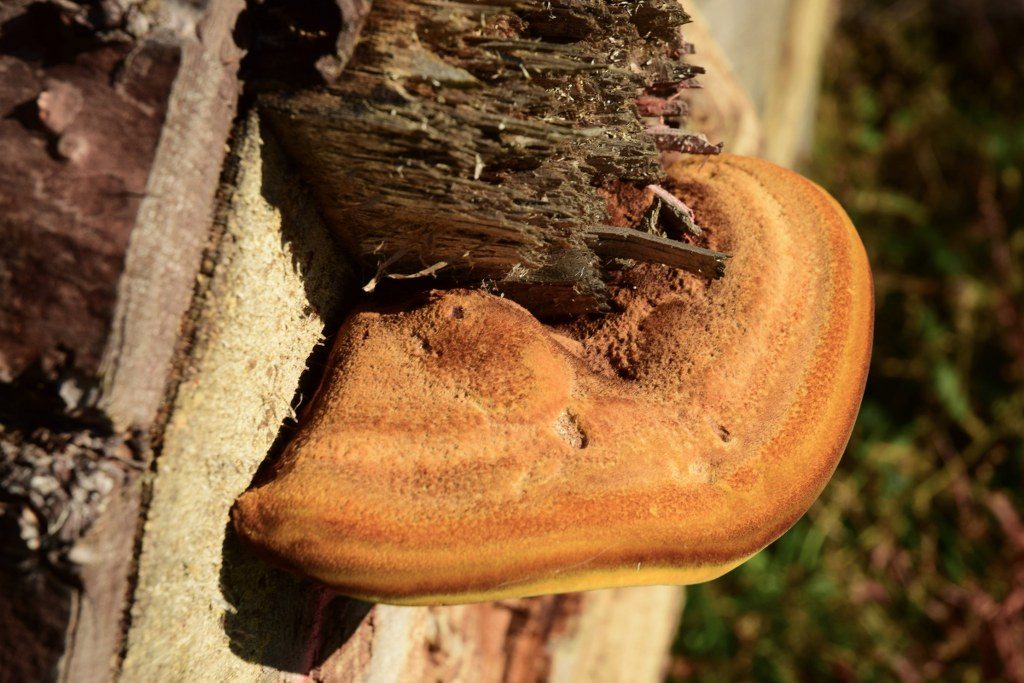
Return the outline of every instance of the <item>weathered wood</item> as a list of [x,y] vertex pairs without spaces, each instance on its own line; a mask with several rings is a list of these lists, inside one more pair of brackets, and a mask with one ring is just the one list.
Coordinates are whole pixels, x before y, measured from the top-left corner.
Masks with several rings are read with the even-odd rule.
[[207,234],[224,144],[238,96],[237,58],[231,31],[242,0],[212,0],[202,8],[167,0],[161,3],[114,2],[90,5],[54,2],[10,2],[0,8],[0,270],[0,477],[5,485],[0,512],[0,569],[5,581],[0,600],[0,678],[6,680],[105,680],[113,675],[120,646],[143,491],[143,475],[151,455],[147,438],[164,397],[182,316],[189,304]]
[[[676,2],[617,3],[592,0],[458,2],[414,0],[377,0],[344,75],[331,86],[263,95],[259,104],[315,191],[330,225],[371,267],[370,275],[386,262],[390,272],[413,273],[443,261],[446,265],[433,274],[445,282],[490,281],[541,315],[568,312],[551,307],[550,287],[572,290],[576,309],[598,308],[604,298],[603,269],[584,236],[590,226],[608,223],[609,205],[619,201],[615,187],[645,187],[662,179],[657,145],[707,154],[720,149],[680,129],[682,113],[659,106],[687,86],[700,69],[685,62],[686,47],[678,30],[688,19]],[[538,285],[537,296],[521,299]],[[642,113],[636,102],[642,96],[646,102]]]
[[0,27],[0,210],[0,268],[4,273],[4,295],[0,300],[0,381],[11,382],[35,362],[51,368],[64,363],[70,351],[75,371],[95,376],[107,341],[126,250],[157,147],[169,95],[181,58],[179,46],[155,41],[100,41],[84,28],[64,23],[54,5],[32,5]]
[[181,39],[182,62],[174,84],[158,149],[139,208],[130,248],[124,256],[124,276],[119,280],[117,305],[102,361],[103,391],[98,404],[119,425],[151,425],[164,399],[172,360],[178,341],[181,321],[192,300],[193,282],[208,238],[217,185],[240,90],[236,72],[241,54],[231,38],[235,20],[244,5],[243,0],[219,0],[209,3],[204,12],[194,17],[191,33],[199,39]]
[[661,201],[660,209],[665,211],[669,218],[669,222],[673,223],[681,233],[697,237],[702,236],[702,229],[696,224],[693,211],[678,198],[660,185],[652,185],[647,188]]

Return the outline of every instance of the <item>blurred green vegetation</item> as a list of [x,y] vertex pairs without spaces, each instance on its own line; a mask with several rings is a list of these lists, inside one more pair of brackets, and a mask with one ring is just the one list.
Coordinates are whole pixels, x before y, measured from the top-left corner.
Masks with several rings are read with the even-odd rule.
[[1024,180],[1024,3],[1010,1],[847,0],[828,56],[812,175],[840,200],[861,232],[873,265],[877,300],[874,356],[865,400],[848,452],[819,502],[784,538],[723,579],[691,589],[669,679],[680,681],[934,681],[1024,681]]

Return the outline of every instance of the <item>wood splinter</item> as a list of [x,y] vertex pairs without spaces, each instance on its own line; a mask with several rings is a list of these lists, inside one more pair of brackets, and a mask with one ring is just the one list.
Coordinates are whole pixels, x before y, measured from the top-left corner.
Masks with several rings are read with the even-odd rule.
[[650,185],[646,188],[661,201],[663,206],[668,209],[670,216],[681,230],[696,237],[700,237],[703,232],[696,222],[693,210],[664,188],[659,185]]
[[621,258],[650,263],[658,263],[716,279],[724,277],[726,260],[730,257],[724,253],[632,229],[603,226],[595,226],[586,231],[586,239],[589,246],[599,255],[605,258]]

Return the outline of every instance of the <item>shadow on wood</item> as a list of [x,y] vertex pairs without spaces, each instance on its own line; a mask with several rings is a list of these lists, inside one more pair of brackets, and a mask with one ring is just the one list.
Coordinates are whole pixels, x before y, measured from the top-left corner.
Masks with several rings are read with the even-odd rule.
[[225,533],[231,503],[247,487],[304,398],[312,392],[300,379],[318,375],[317,346],[350,303],[354,280],[342,254],[323,225],[311,198],[302,190],[272,137],[263,135],[254,115],[236,128],[232,155],[222,180],[222,204],[216,220],[221,229],[208,248],[196,302],[189,316],[187,355],[180,362],[180,379],[165,432],[145,528],[122,680],[253,680],[277,670],[297,671],[306,664],[303,640],[310,631],[309,602],[313,587],[271,569],[234,546]]
[[[281,671],[304,674],[321,665],[327,657],[346,643],[372,608],[369,604],[346,598],[269,565],[244,548],[229,522],[225,527],[220,576],[220,591],[227,604],[223,625],[232,652],[243,660]],[[315,253],[322,245],[309,238],[308,220],[289,208],[294,199],[295,185],[293,174],[281,174],[291,166],[282,158],[273,140],[275,135],[261,118],[259,122],[259,137],[264,141],[263,156],[273,156],[273,162],[262,164],[260,190],[263,200],[280,212],[281,253],[290,255],[292,270],[300,275],[307,310],[323,320],[326,334],[331,337],[347,307],[337,305],[338,294],[352,289],[352,281],[341,280],[333,283],[322,278],[306,277],[310,264],[323,255]],[[317,344],[311,351],[291,403],[292,413],[299,413],[318,386],[330,344]],[[276,439],[254,475],[254,481],[259,481],[293,436],[295,421],[289,416],[282,421]]]
[[268,565],[243,548],[229,525],[225,534],[221,572],[221,591],[229,606],[224,619],[224,629],[232,652],[242,659],[281,671],[305,674],[320,666],[349,640],[372,609],[372,605],[335,594]]

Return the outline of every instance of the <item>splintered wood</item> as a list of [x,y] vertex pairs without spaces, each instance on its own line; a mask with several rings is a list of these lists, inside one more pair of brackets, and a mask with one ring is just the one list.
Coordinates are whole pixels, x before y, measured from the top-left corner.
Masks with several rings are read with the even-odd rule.
[[589,236],[596,226],[608,224],[609,206],[617,197],[606,190],[614,184],[643,188],[663,180],[658,146],[713,154],[720,148],[682,130],[686,109],[676,97],[702,69],[684,62],[688,49],[679,32],[688,18],[675,0],[639,3],[590,0],[451,2],[444,0],[377,0],[365,24],[361,40],[340,78],[328,86],[262,95],[260,104],[316,193],[330,225],[373,273],[415,274],[428,269],[433,276],[451,282],[487,281],[539,314],[568,314],[600,309],[605,299],[604,265]]

